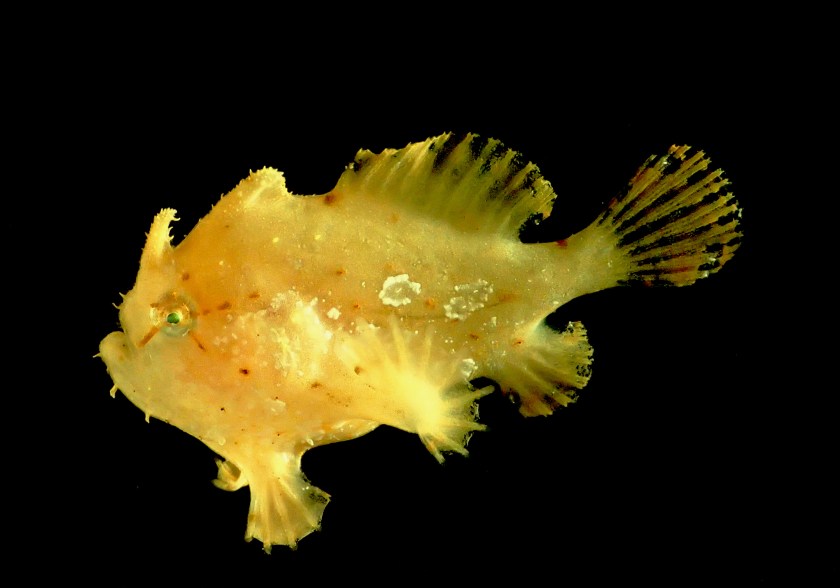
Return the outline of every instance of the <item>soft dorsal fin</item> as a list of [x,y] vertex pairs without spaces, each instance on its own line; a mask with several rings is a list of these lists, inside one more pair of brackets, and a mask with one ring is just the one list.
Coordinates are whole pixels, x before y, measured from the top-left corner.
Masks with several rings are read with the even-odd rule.
[[542,177],[536,164],[522,161],[518,153],[505,147],[496,139],[485,139],[474,134],[456,137],[449,133],[411,144],[399,150],[387,149],[378,154],[362,149],[340,178],[335,190],[359,198],[385,199],[446,222],[458,229],[469,232],[492,232],[516,238],[523,223],[533,216],[538,220],[549,216],[555,195],[550,183]]

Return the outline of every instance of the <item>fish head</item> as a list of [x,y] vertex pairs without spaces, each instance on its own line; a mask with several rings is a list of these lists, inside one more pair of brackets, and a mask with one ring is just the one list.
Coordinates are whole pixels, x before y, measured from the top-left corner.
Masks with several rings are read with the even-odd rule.
[[149,414],[150,408],[161,404],[161,398],[169,392],[188,362],[189,355],[202,345],[189,335],[197,326],[196,306],[190,293],[185,290],[183,279],[176,262],[170,236],[170,222],[176,220],[174,209],[164,209],[154,218],[141,258],[140,267],[134,288],[125,295],[119,307],[119,318],[122,330],[111,333],[102,340],[99,353],[115,383],[114,393],[118,388],[135,404]]

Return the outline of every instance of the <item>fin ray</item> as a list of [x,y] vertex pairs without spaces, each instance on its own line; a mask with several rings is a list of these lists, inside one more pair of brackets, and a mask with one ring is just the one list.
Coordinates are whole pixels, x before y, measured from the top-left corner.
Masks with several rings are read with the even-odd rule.
[[274,453],[268,463],[249,464],[248,468],[241,468],[229,461],[216,460],[219,471],[218,478],[213,481],[216,486],[224,490],[233,491],[246,485],[250,487],[251,500],[245,539],[249,541],[255,539],[262,541],[264,550],[269,553],[273,545],[286,545],[294,549],[299,539],[319,529],[323,512],[329,500],[329,494],[310,484],[299,468],[302,452],[294,453]]
[[[711,162],[701,150],[689,155],[690,148],[673,146],[665,156],[649,159],[632,180],[624,200],[628,209],[636,213],[613,229],[620,237],[618,244],[630,257],[630,266],[627,278],[619,283],[650,282],[651,278],[656,282],[677,285],[687,285],[718,270],[732,256],[740,241],[738,222],[740,211],[734,198],[726,189],[729,183],[720,169],[705,173]],[[600,224],[612,224],[611,211],[607,210],[600,220]]]
[[720,170],[709,171],[710,161],[701,150],[691,154],[688,146],[672,146],[665,156],[649,158],[632,179],[623,193],[613,200],[607,208],[592,225],[568,239],[569,249],[578,251],[582,259],[596,265],[599,278],[589,285],[586,291],[590,292],[613,286],[640,283],[648,285],[687,285],[718,271],[733,255],[740,243],[740,209],[734,197],[727,189],[729,182]]
[[550,183],[542,177],[536,164],[522,161],[518,153],[503,146],[499,141],[468,134],[461,138],[449,133],[411,144],[400,150],[387,149],[378,154],[361,149],[339,180],[335,190],[339,192],[352,192],[355,197],[398,200],[399,205],[442,220],[463,231],[476,232],[494,232],[516,238],[522,225],[531,217],[544,218],[549,215],[555,195]]
[[478,422],[477,400],[492,391],[492,387],[477,389],[470,384],[463,370],[461,357],[442,353],[435,349],[431,332],[419,333],[404,330],[393,316],[388,324],[378,327],[359,320],[355,336],[347,335],[338,350],[338,356],[348,367],[359,366],[353,372],[372,392],[377,401],[366,405],[374,412],[364,417],[417,434],[430,452],[439,461],[443,461],[445,452],[453,452],[467,455],[466,446],[473,432],[484,430],[484,426]]
[[592,350],[587,338],[586,330],[580,322],[570,322],[564,331],[559,332],[542,323],[513,350],[508,352],[506,361],[490,376],[498,382],[504,394],[509,395],[520,403],[520,413],[526,416],[549,415],[559,406],[565,406],[576,401],[578,391],[587,385],[591,372]]

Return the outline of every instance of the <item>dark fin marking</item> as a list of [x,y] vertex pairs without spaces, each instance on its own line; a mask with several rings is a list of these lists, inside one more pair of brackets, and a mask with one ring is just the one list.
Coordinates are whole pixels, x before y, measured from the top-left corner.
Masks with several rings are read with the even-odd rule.
[[499,233],[507,237],[518,238],[520,227],[530,219],[540,219],[549,216],[555,195],[550,183],[542,177],[536,165],[523,162],[518,153],[505,147],[499,141],[468,134],[461,137],[445,134],[398,150],[388,149],[376,155],[366,150],[360,151],[340,179],[335,191],[352,195],[361,205],[365,198],[379,202],[392,201],[397,205],[446,222],[462,231]]
[[[729,182],[720,170],[708,172],[710,161],[703,152],[689,153],[689,146],[671,147],[668,154],[659,158],[651,157],[641,168],[617,203],[621,214],[612,219],[608,210],[601,218],[601,223],[611,223],[620,237],[618,245],[632,259],[632,266],[623,284],[642,283],[649,284],[688,285],[719,270],[732,256],[739,245],[741,236],[739,228],[740,210],[734,197],[725,189]],[[625,219],[615,226],[620,217]]]
[[520,413],[525,416],[550,415],[557,408],[575,402],[579,392],[587,383],[591,374],[592,351],[584,326],[579,322],[570,322],[563,332],[556,331],[544,323],[539,325],[529,334],[517,340],[508,351],[505,362],[497,372],[488,375],[498,382],[503,393],[518,401]]
[[729,183],[721,170],[709,171],[710,161],[701,150],[691,154],[688,146],[672,146],[665,156],[649,158],[632,179],[625,190],[611,202],[607,209],[592,225],[570,238],[568,243],[581,252],[582,258],[597,266],[590,271],[600,276],[586,291],[595,291],[615,285],[687,285],[718,271],[733,255],[741,240],[739,221],[741,212],[733,195],[726,189]]

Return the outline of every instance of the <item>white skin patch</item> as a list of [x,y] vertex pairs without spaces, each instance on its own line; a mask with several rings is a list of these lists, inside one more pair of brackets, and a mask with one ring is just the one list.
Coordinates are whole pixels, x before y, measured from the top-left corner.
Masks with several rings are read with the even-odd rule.
[[401,275],[387,277],[384,282],[381,290],[378,295],[384,304],[397,307],[408,304],[412,301],[411,296],[419,294],[421,290],[421,286],[419,283],[410,281],[408,274],[399,274]]
[[471,312],[483,308],[489,297],[494,291],[492,286],[485,280],[481,279],[472,283],[453,286],[458,295],[451,298],[448,304],[444,304],[444,310],[447,317],[451,319],[463,320],[467,318]]
[[461,373],[466,380],[471,379],[478,369],[477,364],[473,358],[467,358],[461,361]]

